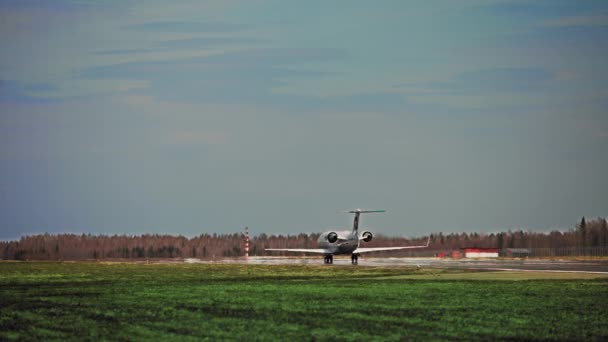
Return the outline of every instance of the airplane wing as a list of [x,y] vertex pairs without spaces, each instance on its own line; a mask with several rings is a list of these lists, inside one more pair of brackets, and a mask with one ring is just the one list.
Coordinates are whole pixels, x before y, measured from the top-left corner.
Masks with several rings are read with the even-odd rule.
[[430,242],[430,237],[427,241],[426,245],[414,246],[389,247],[385,247],[365,248],[358,248],[354,251],[351,253],[358,253],[358,254],[371,252],[382,251],[398,250],[405,249],[424,248],[428,247]]
[[263,249],[266,251],[277,251],[296,252],[313,253],[326,254],[333,254],[331,250],[325,249]]

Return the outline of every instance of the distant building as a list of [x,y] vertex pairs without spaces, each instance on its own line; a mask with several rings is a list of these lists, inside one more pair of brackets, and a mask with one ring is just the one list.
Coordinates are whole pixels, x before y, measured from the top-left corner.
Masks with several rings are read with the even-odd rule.
[[523,248],[507,248],[506,251],[506,256],[508,257],[521,258],[525,257],[529,257],[531,253],[529,249]]
[[499,257],[498,248],[472,248],[468,247],[461,250],[463,250],[463,254],[465,258],[495,258]]

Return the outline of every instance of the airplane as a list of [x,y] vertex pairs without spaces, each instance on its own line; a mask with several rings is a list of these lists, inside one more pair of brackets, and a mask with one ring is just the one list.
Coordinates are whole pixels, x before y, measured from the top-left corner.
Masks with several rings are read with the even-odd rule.
[[376,247],[370,248],[360,247],[360,241],[369,242],[373,239],[372,233],[368,231],[358,234],[360,214],[367,213],[374,213],[385,212],[385,210],[365,210],[357,209],[345,212],[355,214],[352,231],[330,231],[322,233],[318,240],[318,249],[279,249],[269,248],[264,251],[279,251],[294,252],[313,253],[324,254],[324,264],[333,264],[333,256],[338,255],[351,254],[351,263],[354,265],[358,264],[358,258],[360,254],[370,252],[422,248],[429,247],[430,237],[426,244],[427,245],[413,246],[387,247]]

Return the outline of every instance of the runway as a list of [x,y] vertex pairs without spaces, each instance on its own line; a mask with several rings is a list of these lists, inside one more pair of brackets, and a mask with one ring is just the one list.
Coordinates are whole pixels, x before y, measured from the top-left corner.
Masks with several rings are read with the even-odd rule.
[[[608,260],[556,260],[534,259],[451,259],[429,258],[384,258],[372,257],[370,258],[360,258],[358,267],[372,267],[376,266],[395,267],[416,267],[446,269],[463,269],[497,271],[531,271],[587,273],[608,274]],[[212,262],[219,263],[243,263],[256,264],[279,265],[297,264],[302,265],[323,265],[323,258],[301,257],[251,257],[247,259],[224,259]],[[349,257],[334,257],[334,266],[352,266]]]

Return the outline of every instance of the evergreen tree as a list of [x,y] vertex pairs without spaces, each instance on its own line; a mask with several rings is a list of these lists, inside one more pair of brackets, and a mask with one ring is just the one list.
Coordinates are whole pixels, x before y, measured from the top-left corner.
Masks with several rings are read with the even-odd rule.
[[583,216],[577,228],[579,240],[579,247],[583,247],[586,246],[587,232],[586,221],[584,216]]
[[601,218],[599,223],[600,227],[599,229],[600,231],[600,245],[606,247],[608,247],[608,223],[605,218]]

